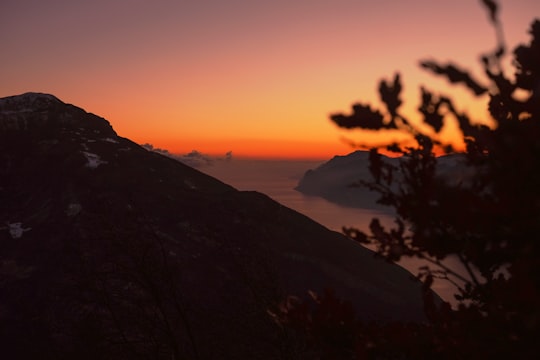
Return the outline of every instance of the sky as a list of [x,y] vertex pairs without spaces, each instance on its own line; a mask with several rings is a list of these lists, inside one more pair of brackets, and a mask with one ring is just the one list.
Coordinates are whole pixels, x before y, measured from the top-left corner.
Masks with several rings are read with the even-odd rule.
[[[466,91],[453,87],[419,69],[418,60],[431,58],[446,62],[452,60],[482,78],[478,56],[495,48],[495,35],[480,1],[472,0],[435,1],[431,0],[268,0],[3,0],[0,4],[0,98],[30,91],[48,93],[107,119],[119,135],[175,153],[197,152],[217,155],[231,152],[240,157],[323,159],[355,150],[344,139],[367,144],[390,139],[388,133],[375,138],[373,133],[339,130],[329,119],[329,114],[350,111],[351,104],[358,101],[381,106],[376,89],[381,78],[390,79],[399,70],[404,84],[404,114],[415,119],[420,85],[455,96],[459,108],[479,120],[485,118],[485,98],[472,101]],[[506,42],[510,49],[529,40],[527,32],[533,18],[540,18],[540,0],[508,0],[500,2]],[[451,139],[455,129],[450,122],[443,133]]]

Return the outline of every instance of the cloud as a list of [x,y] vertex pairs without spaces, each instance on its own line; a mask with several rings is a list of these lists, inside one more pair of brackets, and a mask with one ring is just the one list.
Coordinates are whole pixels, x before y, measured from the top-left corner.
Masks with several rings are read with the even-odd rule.
[[177,160],[191,167],[198,168],[206,166],[210,166],[216,161],[231,161],[233,156],[231,151],[229,151],[222,157],[211,156],[203,153],[197,150],[192,150],[191,152],[184,154],[174,154],[166,149],[156,148],[152,144],[146,143],[141,145],[145,149],[159,153],[163,155]]

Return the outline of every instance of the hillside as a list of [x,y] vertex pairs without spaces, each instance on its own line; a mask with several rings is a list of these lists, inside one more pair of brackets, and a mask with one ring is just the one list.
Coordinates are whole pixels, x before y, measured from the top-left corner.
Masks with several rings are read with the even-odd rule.
[[411,280],[411,274],[399,267],[374,258],[372,252],[259,193],[239,191],[182,163],[145,149],[126,138],[118,136],[107,120],[46,94],[28,93],[0,99],[0,225],[0,344],[7,358],[93,359],[182,358],[221,359],[230,358],[271,359],[296,356],[302,358],[302,345],[273,321],[270,315],[288,295],[305,296],[309,290],[321,292],[325,288],[333,288],[338,296],[352,301],[360,317],[366,320],[387,321],[391,320],[420,321],[424,319],[419,284]]

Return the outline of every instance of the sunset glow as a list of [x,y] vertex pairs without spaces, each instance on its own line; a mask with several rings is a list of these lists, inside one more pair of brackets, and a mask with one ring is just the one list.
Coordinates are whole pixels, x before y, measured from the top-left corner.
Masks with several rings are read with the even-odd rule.
[[[109,120],[119,135],[178,153],[185,153],[195,149],[204,153],[219,155],[231,150],[235,156],[274,158],[327,158],[353,150],[342,138],[366,144],[373,140],[371,134],[341,131],[329,121],[329,113],[349,112],[352,102],[380,104],[376,90],[381,78],[390,78],[399,70],[405,86],[403,114],[415,119],[420,84],[456,97],[458,106],[478,120],[485,119],[485,98],[471,102],[469,94],[423,72],[418,68],[418,59],[434,58],[443,62],[453,60],[483,79],[478,60],[479,53],[492,50],[495,45],[494,32],[479,1],[461,0],[443,2],[424,0],[405,1],[301,0],[250,1],[96,0],[92,2],[19,0],[5,0],[0,6],[0,40],[2,44],[0,76],[0,97],[32,91],[49,93]],[[532,19],[540,16],[540,2],[532,0],[501,1],[501,17],[509,49],[529,40],[527,32]],[[451,123],[445,131],[448,138],[456,136]]]

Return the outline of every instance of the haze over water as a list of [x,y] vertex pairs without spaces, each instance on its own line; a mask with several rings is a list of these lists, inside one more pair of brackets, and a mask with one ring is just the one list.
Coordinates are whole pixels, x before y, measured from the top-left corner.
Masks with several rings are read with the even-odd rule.
[[343,207],[316,196],[307,196],[294,189],[305,172],[309,169],[313,169],[320,165],[323,161],[298,161],[242,160],[235,159],[229,162],[221,161],[202,169],[205,172],[233,186],[239,190],[254,191],[262,192],[278,202],[311,218],[332,230],[341,231],[343,226],[356,226],[366,230],[372,217],[377,216],[390,219],[388,215],[368,209],[364,209]]

